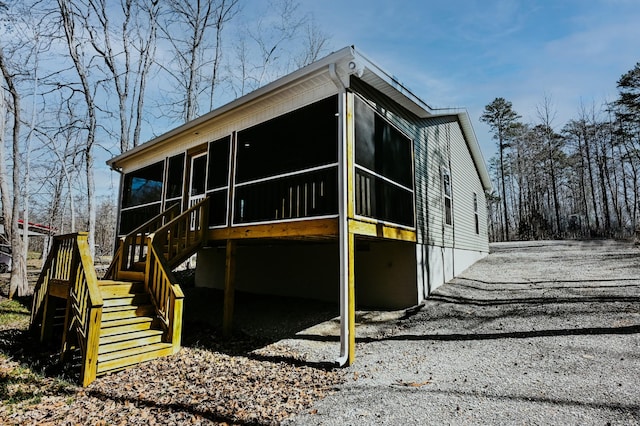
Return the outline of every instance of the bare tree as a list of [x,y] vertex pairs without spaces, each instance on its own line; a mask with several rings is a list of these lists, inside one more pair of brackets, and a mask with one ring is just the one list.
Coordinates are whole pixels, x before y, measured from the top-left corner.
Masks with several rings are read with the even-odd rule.
[[301,67],[315,60],[328,46],[329,37],[316,26],[312,16],[301,12],[299,3],[294,0],[273,0],[255,22],[245,22],[233,46],[234,52],[226,66],[229,76],[230,89],[235,96],[241,96],[291,71],[293,67]]
[[13,185],[12,198],[12,208],[9,216],[5,216],[5,228],[9,225],[10,232],[9,233],[13,255],[9,294],[9,298],[25,296],[28,291],[28,285],[26,273],[26,260],[23,255],[22,240],[20,236],[18,220],[20,212],[21,200],[20,157],[21,97],[16,86],[14,75],[9,69],[3,48],[0,45],[0,71],[2,75],[11,99],[10,105],[13,117],[12,128],[12,142],[13,162],[12,181]]
[[118,98],[119,146],[122,153],[139,144],[140,129],[145,92],[146,80],[154,59],[158,11],[158,0],[120,0],[120,10],[122,14],[118,23],[113,15],[113,10],[108,8],[108,0],[88,0],[89,13],[82,15],[82,23],[88,34],[93,49],[107,68],[103,71],[105,78],[102,83],[108,91],[112,88]]
[[[209,106],[213,105],[215,86],[219,81],[219,72],[222,55],[222,34],[225,23],[229,22],[237,13],[239,0],[202,0],[195,2],[185,2],[181,0],[166,0],[168,8],[164,15],[163,25],[160,26],[164,38],[171,46],[173,56],[168,64],[159,63],[174,83],[177,94],[170,104],[179,105],[180,111],[176,111],[183,122],[190,121],[198,115],[201,107],[199,98],[202,93],[209,92]],[[208,36],[213,31],[215,43],[213,47]],[[211,76],[207,78],[206,70],[210,63],[212,71]],[[212,60],[207,58],[212,51]]]
[[547,168],[551,182],[551,191],[553,199],[555,218],[555,227],[558,234],[562,232],[560,213],[560,202],[558,196],[558,157],[562,154],[561,145],[563,141],[553,130],[553,123],[556,113],[553,107],[551,97],[545,94],[542,104],[538,105],[536,109],[541,125],[541,132],[546,150],[546,160]]
[[312,18],[305,26],[305,31],[303,41],[303,50],[295,60],[297,68],[303,67],[319,59],[322,54],[326,51],[330,40],[329,35],[321,29]]
[[94,167],[94,146],[97,128],[97,109],[94,97],[94,91],[89,79],[87,66],[84,61],[84,56],[82,50],[83,41],[79,39],[76,31],[77,17],[82,15],[72,0],[57,0],[59,15],[64,32],[66,45],[75,70],[80,83],[79,88],[85,103],[86,111],[86,141],[83,148],[86,176],[86,189],[88,213],[87,218],[88,241],[92,257],[95,252],[95,224],[96,226]]

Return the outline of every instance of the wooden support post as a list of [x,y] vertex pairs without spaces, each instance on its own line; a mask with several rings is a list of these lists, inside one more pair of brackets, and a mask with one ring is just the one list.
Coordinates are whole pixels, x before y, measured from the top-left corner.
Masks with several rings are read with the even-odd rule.
[[51,300],[47,290],[47,292],[44,297],[44,305],[41,328],[40,333],[40,342],[42,343],[50,341],[52,336],[52,324],[55,314],[56,305],[55,301],[56,299]]
[[90,309],[89,318],[89,324],[87,328],[88,335],[87,336],[86,347],[82,362],[81,381],[83,386],[87,386],[96,379],[97,371],[98,355],[99,343],[100,327],[102,315],[102,306]]
[[223,334],[225,338],[231,337],[232,327],[234,303],[235,283],[236,250],[236,240],[227,240],[226,247],[225,276],[224,302],[223,313]]

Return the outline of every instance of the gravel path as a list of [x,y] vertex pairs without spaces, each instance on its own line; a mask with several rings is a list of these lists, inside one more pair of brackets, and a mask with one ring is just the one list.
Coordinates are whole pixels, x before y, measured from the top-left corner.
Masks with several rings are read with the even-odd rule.
[[[449,284],[438,289],[419,311],[363,315],[357,331],[358,340],[355,365],[345,370],[346,382],[338,387],[337,392],[320,401],[303,414],[286,421],[286,425],[425,424],[443,425],[491,424],[640,425],[640,249],[628,243],[609,241],[589,242],[536,242],[496,244],[492,246],[492,254]],[[295,338],[277,343],[309,354],[308,360],[324,361],[337,355],[335,320],[307,330]]]

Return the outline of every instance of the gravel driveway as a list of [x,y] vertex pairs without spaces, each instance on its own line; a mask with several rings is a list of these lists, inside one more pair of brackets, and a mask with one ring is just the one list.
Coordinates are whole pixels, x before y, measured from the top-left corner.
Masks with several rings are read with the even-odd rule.
[[[577,241],[505,243],[492,245],[492,254],[449,284],[439,288],[419,310],[387,313],[367,313],[359,317],[356,364],[345,370],[347,381],[332,395],[316,403],[312,409],[287,421],[288,425],[432,424],[437,425],[495,424],[640,425],[640,249],[628,243],[609,241],[578,242]],[[309,354],[308,360],[324,361],[337,355],[336,323],[329,322],[304,331],[295,338],[278,342]]]

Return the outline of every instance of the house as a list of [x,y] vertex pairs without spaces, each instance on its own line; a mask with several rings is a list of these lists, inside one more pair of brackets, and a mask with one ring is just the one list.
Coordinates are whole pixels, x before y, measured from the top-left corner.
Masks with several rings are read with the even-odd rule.
[[491,183],[468,116],[464,110],[434,110],[351,46],[347,47],[211,112],[110,160],[108,164],[123,175],[119,211],[119,235],[124,235],[148,219],[177,203],[183,210],[206,197],[210,200],[207,241],[197,254],[196,285],[225,288],[225,268],[231,243],[236,262],[233,289],[332,300],[343,299],[343,316],[355,299],[358,306],[397,308],[419,304],[429,293],[488,253],[487,220],[485,193]]

